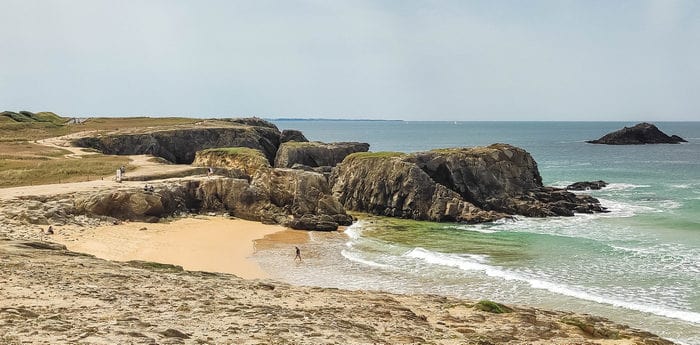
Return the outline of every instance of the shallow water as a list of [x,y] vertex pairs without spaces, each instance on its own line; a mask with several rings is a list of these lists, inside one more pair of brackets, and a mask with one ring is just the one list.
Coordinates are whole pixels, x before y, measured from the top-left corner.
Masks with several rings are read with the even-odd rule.
[[477,225],[421,222],[366,216],[344,233],[324,234],[313,233],[304,250],[309,256],[303,263],[291,266],[283,260],[285,247],[263,251],[256,255],[262,266],[274,276],[292,283],[347,288],[366,288],[408,293],[433,293],[477,299],[484,298],[513,303],[596,314],[646,330],[683,343],[700,345],[700,123],[656,123],[663,131],[686,138],[690,143],[677,145],[611,146],[586,144],[583,140],[594,139],[631,123],[513,122],[373,122],[279,121],[278,127],[301,129],[309,139],[325,141],[367,141],[373,151],[381,150],[411,152],[439,147],[487,145],[494,142],[505,142],[527,149],[536,159],[545,185],[563,186],[576,181],[603,179],[611,184],[603,190],[589,192],[613,212],[605,214],[539,219],[520,217],[516,220]]

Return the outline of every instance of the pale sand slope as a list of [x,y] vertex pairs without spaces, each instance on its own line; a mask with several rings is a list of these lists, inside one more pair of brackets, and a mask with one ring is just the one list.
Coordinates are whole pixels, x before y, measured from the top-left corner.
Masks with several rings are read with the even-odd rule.
[[199,216],[195,218],[183,218],[167,223],[151,223],[129,222],[116,225],[85,229],[60,228],[51,240],[64,244],[71,251],[91,254],[103,259],[119,261],[140,260],[178,265],[187,270],[230,273],[246,279],[267,277],[256,262],[250,259],[254,252],[254,240],[282,231],[284,227],[237,219]]
[[[671,344],[648,333],[633,330],[595,317],[539,310],[535,308],[516,308],[512,313],[496,314],[476,309],[473,302],[448,297],[424,295],[397,295],[379,292],[300,287],[270,281],[246,280],[225,274],[183,271],[175,267],[139,262],[123,263],[104,260],[63,250],[62,246],[45,242],[11,240],[0,237],[0,345],[34,344],[337,344],[442,344],[446,345],[547,344],[585,344],[656,345]],[[575,325],[580,323],[587,333]]]

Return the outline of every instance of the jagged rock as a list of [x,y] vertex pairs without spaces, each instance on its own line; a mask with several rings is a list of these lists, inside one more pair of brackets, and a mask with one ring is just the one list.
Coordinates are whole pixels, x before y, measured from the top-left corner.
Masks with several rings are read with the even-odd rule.
[[283,130],[281,134],[280,142],[283,143],[291,141],[302,142],[308,142],[309,140],[304,136],[302,132],[298,130],[289,129],[287,130]]
[[251,177],[256,174],[259,169],[269,169],[270,165],[264,154],[260,150],[243,147],[232,147],[230,148],[215,148],[199,151],[195,154],[195,158],[192,164],[198,166],[213,167],[217,167],[237,170],[243,172],[246,176]]
[[411,154],[391,153],[357,153],[349,156],[335,169],[332,177],[333,193],[347,209],[395,217],[440,221],[454,221],[475,223],[494,220],[516,214],[536,217],[555,216],[571,216],[575,212],[591,213],[604,211],[596,199],[586,195],[577,195],[561,189],[543,186],[536,163],[525,150],[506,144],[496,144],[486,147],[443,149]]
[[624,127],[623,129],[607,134],[599,139],[595,140],[587,141],[587,143],[599,144],[618,145],[658,144],[660,143],[675,144],[687,141],[676,135],[669,136],[658,129],[655,125],[648,123],[640,123],[632,127]]
[[581,191],[588,190],[599,190],[604,187],[608,185],[608,183],[604,181],[600,180],[596,181],[588,181],[576,182],[565,187],[567,188],[564,189],[571,190]]
[[193,162],[197,151],[209,148],[232,147],[245,147],[257,149],[264,153],[270,163],[273,162],[279,145],[280,133],[276,128],[233,124],[229,127],[223,126],[215,127],[175,129],[169,128],[157,128],[143,131],[139,133],[121,132],[95,137],[78,138],[72,142],[76,146],[93,148],[107,154],[127,155],[134,154],[149,154],[163,158],[174,163],[189,164]]
[[365,143],[351,142],[325,143],[317,142],[286,142],[281,145],[277,153],[274,166],[280,168],[289,168],[296,164],[300,164],[312,167],[329,166],[334,166],[341,162],[347,155],[356,152],[365,152],[369,150],[369,144]]

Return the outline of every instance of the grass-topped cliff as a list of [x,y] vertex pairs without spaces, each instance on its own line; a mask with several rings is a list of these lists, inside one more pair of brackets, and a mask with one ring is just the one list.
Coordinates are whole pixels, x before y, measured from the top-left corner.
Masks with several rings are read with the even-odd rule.
[[69,117],[61,116],[51,112],[5,111],[0,113],[0,187],[6,187],[83,181],[112,175],[117,167],[128,164],[129,158],[95,153],[76,157],[68,150],[53,146],[47,146],[35,141],[86,131],[102,131],[123,130],[156,126],[163,127],[182,125],[193,125],[201,119],[136,117],[128,118],[93,118],[76,121]]
[[224,148],[214,148],[198,151],[195,155],[193,165],[211,167],[218,167],[232,169],[238,169],[251,176],[261,168],[270,168],[270,165],[265,155],[260,150],[244,147],[228,147]]

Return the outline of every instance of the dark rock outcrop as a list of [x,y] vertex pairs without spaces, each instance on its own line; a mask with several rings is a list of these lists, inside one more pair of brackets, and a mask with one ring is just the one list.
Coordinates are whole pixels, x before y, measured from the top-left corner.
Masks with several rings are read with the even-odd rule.
[[570,216],[577,212],[588,213],[604,211],[596,199],[586,195],[577,195],[562,189],[543,186],[535,161],[525,150],[506,144],[495,144],[487,147],[445,149],[411,154],[389,153],[361,153],[348,156],[336,169],[332,177],[333,193],[347,209],[404,218],[440,221],[454,221],[474,223],[494,220],[512,215],[521,215],[537,217],[556,216]]
[[309,140],[305,137],[301,131],[297,130],[283,130],[281,134],[280,142],[283,143],[291,141],[302,142],[308,142]]
[[94,137],[88,137],[75,140],[73,144],[77,146],[94,148],[108,154],[126,155],[133,154],[150,154],[178,164],[189,164],[193,162],[196,152],[208,148],[231,147],[247,147],[259,150],[264,153],[270,163],[274,162],[274,158],[279,146],[280,132],[275,128],[256,126],[233,125],[218,127],[175,129],[159,129],[138,133],[117,133]]
[[655,125],[648,123],[640,123],[632,127],[624,127],[623,129],[607,134],[599,139],[595,140],[587,141],[587,143],[614,145],[628,145],[651,144],[659,144],[663,143],[668,144],[676,144],[687,141],[676,135],[669,136],[658,129]]
[[334,166],[343,161],[349,154],[357,152],[365,152],[369,150],[369,144],[365,143],[353,142],[321,143],[322,142],[286,142],[281,145],[277,153],[274,166],[281,168],[289,168],[297,164],[305,165],[311,167],[330,166]]
[[596,181],[588,181],[576,182],[570,185],[566,186],[566,188],[564,189],[571,190],[579,191],[592,190],[599,190],[608,185],[608,183],[604,181],[600,180]]
[[387,216],[423,220],[472,222],[473,223],[496,220],[507,215],[485,211],[466,201],[457,193],[436,182],[416,164],[405,160],[411,156],[395,153],[367,153],[351,155],[340,164],[332,176],[333,193],[347,209]]

